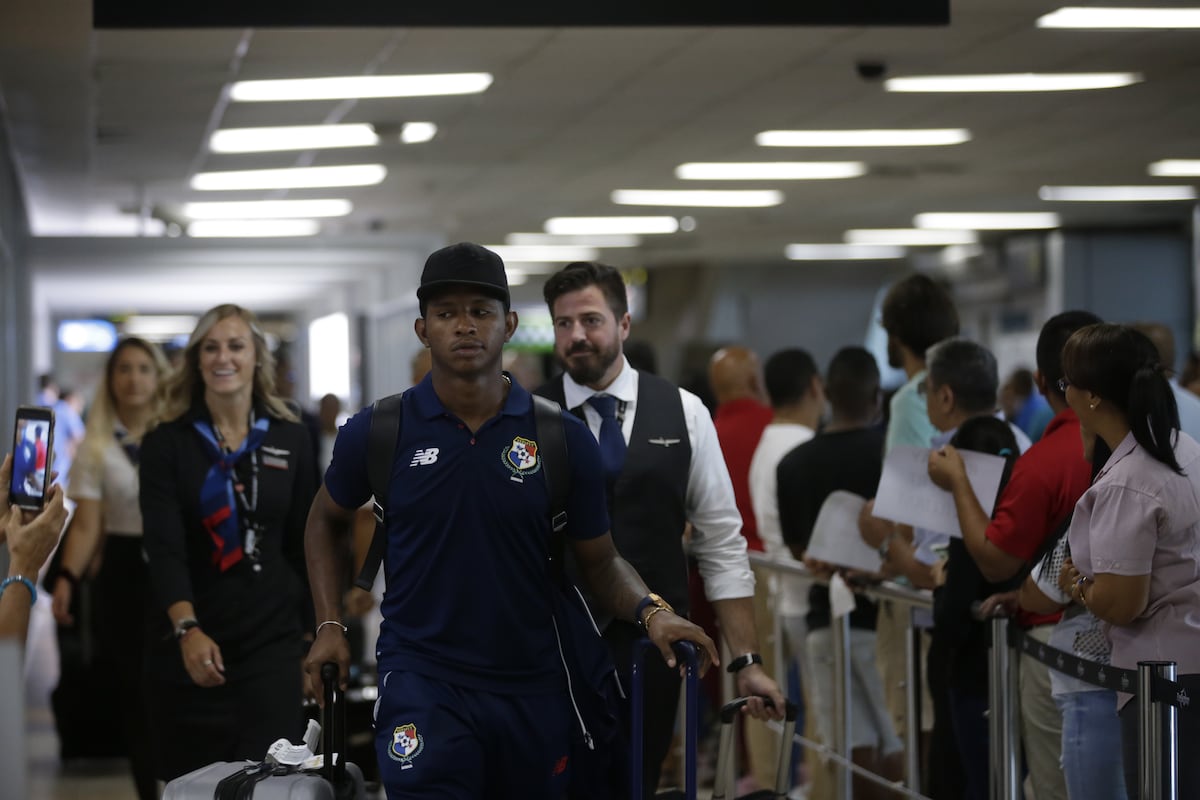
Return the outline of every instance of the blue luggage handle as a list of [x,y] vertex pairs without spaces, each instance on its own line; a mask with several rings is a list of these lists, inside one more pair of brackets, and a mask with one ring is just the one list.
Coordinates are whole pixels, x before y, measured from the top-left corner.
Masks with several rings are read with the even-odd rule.
[[[697,800],[697,782],[699,658],[697,645],[689,641],[679,641],[672,644],[677,657],[685,666],[686,699],[685,708],[685,800]],[[648,650],[660,657],[656,647],[647,637],[634,642],[633,653],[631,702],[632,708],[631,737],[631,800],[643,800],[643,751],[644,681],[642,673],[644,659]]]

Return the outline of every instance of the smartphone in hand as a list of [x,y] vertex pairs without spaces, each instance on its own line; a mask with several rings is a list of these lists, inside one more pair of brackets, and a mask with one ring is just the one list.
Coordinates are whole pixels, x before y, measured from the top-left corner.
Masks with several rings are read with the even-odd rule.
[[39,510],[43,507],[50,487],[54,430],[54,413],[51,408],[34,406],[20,406],[17,411],[14,427],[12,474],[9,490],[9,502],[24,509]]

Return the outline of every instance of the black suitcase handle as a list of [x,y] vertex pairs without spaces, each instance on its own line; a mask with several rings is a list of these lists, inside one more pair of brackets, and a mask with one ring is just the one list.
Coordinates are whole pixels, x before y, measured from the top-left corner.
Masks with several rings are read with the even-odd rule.
[[344,705],[344,695],[340,687],[340,668],[335,662],[326,662],[321,667],[324,698],[324,708],[322,714],[322,751],[324,756],[322,774],[335,790],[345,782],[346,774],[346,717]]

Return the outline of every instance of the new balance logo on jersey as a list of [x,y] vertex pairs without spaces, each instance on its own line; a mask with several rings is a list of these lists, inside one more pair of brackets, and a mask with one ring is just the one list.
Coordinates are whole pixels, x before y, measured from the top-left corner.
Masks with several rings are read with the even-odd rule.
[[418,449],[414,454],[410,466],[411,467],[432,465],[438,460],[439,448],[433,447],[425,449]]

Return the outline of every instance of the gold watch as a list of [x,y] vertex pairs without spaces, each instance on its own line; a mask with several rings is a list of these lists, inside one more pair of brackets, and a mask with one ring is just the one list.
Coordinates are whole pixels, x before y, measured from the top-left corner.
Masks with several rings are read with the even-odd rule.
[[[638,623],[644,630],[648,630],[647,625],[650,616],[659,611],[669,611],[674,613],[673,607],[659,595],[652,592],[640,601],[636,610],[636,618]],[[647,608],[652,608],[649,614],[645,614]]]

